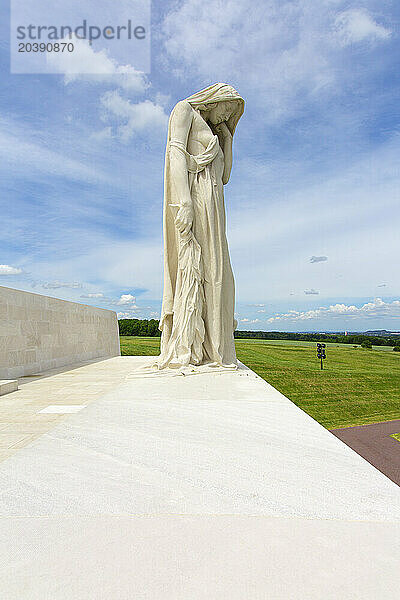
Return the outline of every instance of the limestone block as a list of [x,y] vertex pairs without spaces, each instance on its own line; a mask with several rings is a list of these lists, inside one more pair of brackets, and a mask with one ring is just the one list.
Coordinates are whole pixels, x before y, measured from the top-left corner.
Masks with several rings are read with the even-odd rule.
[[117,317],[113,311],[93,307],[3,287],[0,287],[0,378],[10,379],[97,358],[107,358],[120,355]]
[[16,380],[0,380],[0,396],[10,393],[17,390],[18,388],[18,381]]

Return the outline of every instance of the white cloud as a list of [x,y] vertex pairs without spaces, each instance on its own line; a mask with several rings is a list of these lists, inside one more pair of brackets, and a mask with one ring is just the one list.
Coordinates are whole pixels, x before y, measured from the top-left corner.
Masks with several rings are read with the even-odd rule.
[[[120,65],[116,60],[109,56],[107,50],[101,50],[97,52],[92,48],[87,40],[81,40],[74,37],[74,52],[46,53],[47,61],[52,70],[65,75],[64,80],[66,85],[77,80],[83,80],[90,83],[109,83],[120,86],[128,92],[139,93],[143,93],[149,86],[146,76],[143,72],[137,70],[130,65]],[[67,38],[66,42],[71,41]]]
[[162,130],[166,127],[168,121],[168,117],[162,105],[154,103],[148,100],[138,103],[133,103],[127,99],[122,97],[118,91],[116,90],[107,92],[102,96],[101,101],[102,105],[106,112],[106,117],[112,118],[118,122],[117,133],[121,140],[127,142],[137,133]]
[[351,41],[379,39],[388,39],[390,31],[375,22],[368,12],[361,9],[341,11],[341,0],[312,2],[305,0],[286,2],[279,0],[266,0],[257,3],[252,0],[207,0],[207,11],[202,0],[183,0],[174,4],[163,23],[165,54],[163,60],[183,81],[195,76],[199,82],[199,87],[218,81],[233,83],[244,96],[260,111],[259,118],[261,122],[276,123],[291,117],[318,97],[326,102],[327,95],[335,97],[340,92],[347,75],[342,68],[342,58],[343,46]]
[[104,298],[104,294],[102,293],[88,293],[87,295],[83,295],[79,296],[82,298],[86,298],[88,299],[90,298],[95,299]]
[[46,185],[50,178],[62,176],[71,180],[100,183],[115,183],[115,177],[108,177],[99,169],[95,169],[85,164],[87,156],[76,159],[72,158],[70,149],[64,152],[52,150],[52,139],[44,141],[42,133],[29,128],[28,124],[21,125],[17,122],[0,117],[0,148],[1,172],[9,176],[18,176],[35,180],[46,177]]
[[81,283],[75,282],[70,283],[68,282],[52,281],[54,282],[47,282],[42,284],[42,288],[47,289],[56,289],[63,288],[78,289],[83,287]]
[[8,265],[0,265],[0,275],[16,275],[22,273],[22,269],[18,268]]
[[134,318],[135,316],[135,314],[134,313],[130,311],[131,312],[117,312],[117,318],[120,319],[125,319]]
[[329,259],[325,256],[312,256],[310,259],[310,263],[326,262]]
[[[160,298],[162,293],[163,269],[163,255],[161,234],[155,238],[142,238],[126,241],[96,235],[86,237],[86,251],[82,253],[74,253],[68,256],[64,254],[54,257],[50,255],[47,260],[35,264],[35,275],[44,278],[44,274],[62,272],[66,278],[76,279],[83,281],[101,280],[106,283],[109,289],[119,290],[136,289],[146,290],[147,300]],[[81,238],[80,232],[74,243],[78,245]],[[120,300],[120,296],[109,301],[116,303]],[[152,268],[148,269],[151,263]]]
[[124,310],[117,313],[118,319],[154,319],[159,320],[160,316],[160,313],[155,311],[149,311],[142,309],[129,308]]
[[176,5],[167,15],[163,24],[164,41],[166,52],[165,60],[171,60],[176,72],[185,80],[189,74],[205,84],[226,80],[238,86],[238,91],[248,97],[250,90],[256,91],[251,101],[262,109],[260,119],[273,122],[296,112],[298,104],[303,104],[309,94],[313,95],[335,83],[336,71],[330,59],[332,48],[331,22],[334,8],[326,3],[294,2],[282,2],[278,0],[266,0],[257,3],[252,0],[208,0],[206,11],[202,0],[186,0]]
[[242,318],[244,319],[239,319],[240,324],[241,323],[254,324],[261,322],[260,319],[256,319]]
[[116,303],[118,305],[136,305],[136,299],[133,295],[129,294],[122,294],[120,298]]
[[166,106],[171,103],[171,96],[167,94],[164,94],[160,92],[157,92],[155,96],[155,100],[156,104],[158,104],[162,106]]
[[112,138],[112,127],[108,126],[99,131],[95,132],[90,135],[91,139],[97,142],[102,142],[104,141]]
[[368,12],[364,9],[354,8],[345,11],[336,16],[335,23],[335,27],[337,35],[342,45],[344,46],[365,41],[386,40],[390,38],[392,31],[379,24],[378,24]]
[[278,321],[303,321],[318,320],[327,318],[337,318],[341,319],[346,318],[356,319],[362,317],[370,318],[385,317],[393,318],[394,317],[400,317],[400,301],[396,300],[392,302],[385,302],[380,298],[376,298],[375,301],[364,304],[360,307],[353,305],[337,304],[326,307],[321,307],[312,310],[299,312],[300,311],[291,310],[286,313],[276,315],[266,320],[270,323]]

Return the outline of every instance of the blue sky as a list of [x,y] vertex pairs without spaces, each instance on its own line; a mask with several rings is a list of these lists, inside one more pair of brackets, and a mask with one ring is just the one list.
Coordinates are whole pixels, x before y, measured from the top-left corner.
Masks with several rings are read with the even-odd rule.
[[79,75],[70,70],[64,75],[10,75],[9,10],[2,8],[0,144],[1,219],[0,224],[0,285],[16,288],[116,310],[120,315],[144,318],[159,316],[162,288],[162,222],[163,166],[168,115],[175,102],[216,81],[231,83],[246,100],[246,110],[235,135],[233,175],[225,191],[229,243],[237,290],[237,315],[240,329],[303,330],[349,330],[384,329],[400,330],[399,227],[400,223],[399,6],[393,1],[298,0],[294,1],[208,0],[206,12],[202,0],[159,1],[152,2],[151,73],[135,71],[135,65],[121,65],[105,52],[90,49],[85,59],[102,76]]

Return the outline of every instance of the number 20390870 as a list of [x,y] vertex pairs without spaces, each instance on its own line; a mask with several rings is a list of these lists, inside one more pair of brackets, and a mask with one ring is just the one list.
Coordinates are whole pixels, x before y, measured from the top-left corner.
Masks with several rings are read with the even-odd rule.
[[70,53],[74,51],[74,45],[72,42],[48,43],[22,43],[22,42],[18,44],[18,52],[35,52],[33,53],[42,52],[70,52]]

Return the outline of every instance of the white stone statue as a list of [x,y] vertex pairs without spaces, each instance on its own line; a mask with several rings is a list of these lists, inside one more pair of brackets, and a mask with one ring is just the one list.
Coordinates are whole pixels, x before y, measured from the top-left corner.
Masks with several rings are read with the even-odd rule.
[[174,108],[170,117],[166,150],[164,192],[164,290],[160,328],[162,332],[161,353],[156,364],[158,369],[203,365],[236,368],[237,363],[233,333],[237,324],[234,317],[235,289],[226,236],[224,197],[224,185],[228,183],[232,165],[232,140],[236,126],[244,111],[244,101],[232,86],[218,82],[180,102]]

